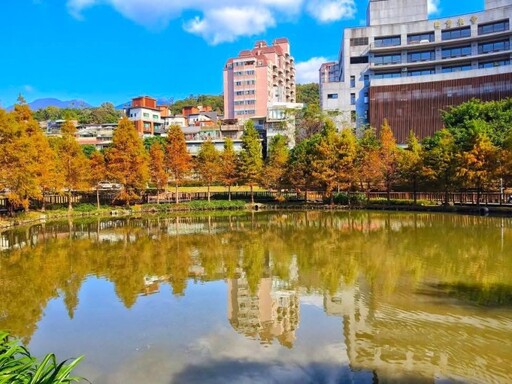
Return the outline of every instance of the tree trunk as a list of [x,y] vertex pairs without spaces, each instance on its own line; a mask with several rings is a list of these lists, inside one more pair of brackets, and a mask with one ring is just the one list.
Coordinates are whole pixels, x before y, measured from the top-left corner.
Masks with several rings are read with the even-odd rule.
[[45,212],[46,204],[44,192],[43,191],[42,202],[42,206],[41,211],[44,212]]
[[416,175],[413,179],[413,195],[414,205],[418,204],[417,203],[417,178]]
[[68,211],[71,212],[73,208],[72,207],[72,194],[71,189],[68,193]]
[[175,187],[175,200],[176,204],[179,204],[178,188],[178,183],[176,180]]
[[391,184],[389,181],[386,181],[386,193],[387,201],[389,204],[390,200]]
[[231,201],[231,184],[229,184],[228,187],[228,200]]
[[210,202],[210,183],[208,183],[207,186],[207,200],[209,204]]
[[481,188],[479,186],[477,189],[477,207],[480,207],[481,192]]
[[100,199],[99,188],[96,188],[96,193],[97,207],[98,211],[100,208]]
[[254,185],[250,184],[250,189],[251,199],[251,203],[254,204],[254,199],[253,186]]

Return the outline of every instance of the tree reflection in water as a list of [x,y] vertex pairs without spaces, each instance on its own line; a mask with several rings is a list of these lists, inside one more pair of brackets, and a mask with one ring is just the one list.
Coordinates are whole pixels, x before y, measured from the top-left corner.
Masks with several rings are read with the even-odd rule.
[[[480,381],[512,379],[510,369],[499,362],[512,361],[512,351],[503,348],[503,341],[512,339],[511,303],[512,299],[512,221],[468,216],[420,214],[290,212],[210,216],[128,218],[122,219],[91,219],[46,224],[6,231],[0,235],[0,244],[4,250],[0,255],[0,327],[29,342],[49,301],[61,296],[72,319],[79,303],[78,295],[84,281],[91,275],[114,283],[116,295],[126,308],[132,307],[142,295],[149,295],[159,290],[160,284],[169,284],[175,296],[185,295],[190,281],[205,282],[226,279],[228,288],[228,320],[237,332],[266,344],[276,341],[289,348],[293,347],[300,322],[300,297],[311,292],[323,294],[325,313],[343,318],[343,331],[352,368],[375,371],[378,377],[389,376],[389,369],[414,372],[426,378],[441,374],[457,377],[470,375]],[[483,313],[478,306],[484,306],[491,311]]]

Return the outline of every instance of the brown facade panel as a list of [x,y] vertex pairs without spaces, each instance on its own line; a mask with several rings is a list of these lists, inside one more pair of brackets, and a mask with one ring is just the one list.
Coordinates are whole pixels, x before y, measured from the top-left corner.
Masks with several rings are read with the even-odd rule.
[[398,143],[405,143],[411,130],[422,139],[443,128],[443,123],[441,117],[441,111],[460,104],[473,98],[479,99],[483,101],[498,100],[512,96],[512,73],[462,79],[439,81],[434,82],[370,87],[369,96],[369,115],[370,125],[379,130],[385,118],[387,119],[394,133]]

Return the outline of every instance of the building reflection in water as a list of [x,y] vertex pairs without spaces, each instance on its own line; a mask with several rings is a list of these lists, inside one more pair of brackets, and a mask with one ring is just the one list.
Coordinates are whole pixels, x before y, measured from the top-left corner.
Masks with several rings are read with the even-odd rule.
[[293,286],[298,274],[295,257],[290,266],[290,280],[286,282],[275,277],[262,278],[256,292],[252,293],[247,279],[243,271],[238,279],[228,279],[228,320],[236,331],[248,337],[259,340],[263,344],[271,344],[274,339],[287,348],[292,348],[296,337],[295,332],[298,327],[300,314],[299,299],[299,293]]

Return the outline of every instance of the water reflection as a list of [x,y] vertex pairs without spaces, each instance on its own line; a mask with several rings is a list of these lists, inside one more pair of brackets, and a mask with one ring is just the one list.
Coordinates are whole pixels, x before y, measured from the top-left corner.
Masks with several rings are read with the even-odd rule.
[[[34,334],[44,334],[39,328],[53,300],[63,299],[69,319],[73,319],[80,306],[80,292],[95,279],[112,283],[116,295],[126,309],[136,308],[136,303],[170,303],[166,297],[191,298],[190,288],[200,284],[201,293],[211,289],[213,282],[226,282],[224,316],[231,328],[268,352],[257,349],[245,354],[245,361],[238,354],[224,355],[222,341],[206,343],[217,357],[166,368],[167,382],[201,382],[201,378],[223,371],[222,382],[241,381],[236,372],[245,371],[247,380],[253,371],[283,378],[285,381],[322,382],[434,382],[448,377],[452,382],[512,382],[512,348],[503,343],[512,339],[512,220],[435,214],[319,213],[319,212],[239,214],[235,216],[158,217],[54,222],[0,233],[0,329],[5,329],[29,342]],[[327,340],[343,337],[334,354],[317,359],[301,357],[300,364],[291,358],[303,350],[322,350]],[[250,359],[254,352],[269,353],[268,347],[284,346],[290,355],[282,361],[274,356],[272,358],[288,368],[283,372],[267,361]],[[337,334],[317,335],[324,330],[317,328],[336,318],[339,326]],[[310,306],[320,307],[327,317],[310,322]],[[180,330],[193,338],[192,324]],[[200,310],[189,303],[191,312]],[[179,348],[172,344],[166,346],[169,350]]]

